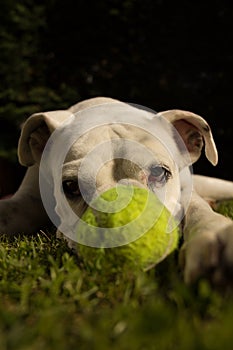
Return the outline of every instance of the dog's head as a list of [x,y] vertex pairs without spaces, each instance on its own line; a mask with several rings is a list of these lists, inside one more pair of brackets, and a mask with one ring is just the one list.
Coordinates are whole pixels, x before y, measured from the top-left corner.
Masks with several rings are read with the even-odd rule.
[[[145,187],[154,192],[174,215],[179,210],[179,206],[182,186],[180,177],[180,173],[199,158],[204,144],[206,156],[214,166],[217,162],[217,153],[210,128],[206,121],[201,117],[191,112],[179,110],[173,110],[157,113],[142,107],[128,104],[108,98],[95,98],[79,103],[68,110],[40,113],[31,116],[24,125],[19,143],[19,158],[22,165],[29,166],[47,160],[44,169],[47,177],[52,174],[51,178],[61,183],[53,188],[57,204],[56,210],[59,215],[63,215],[63,210],[59,205],[58,193],[62,187],[68,202],[75,213],[80,216],[85,210],[90,200],[98,194],[120,183]],[[55,175],[61,172],[61,176]]]

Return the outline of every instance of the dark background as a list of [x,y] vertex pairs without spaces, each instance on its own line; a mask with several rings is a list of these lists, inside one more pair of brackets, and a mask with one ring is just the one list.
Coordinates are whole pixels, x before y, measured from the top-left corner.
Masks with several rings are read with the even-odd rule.
[[118,1],[58,0],[39,1],[35,0],[21,0],[20,3],[13,0],[1,0],[0,29],[0,156],[15,163],[20,123],[31,114],[38,111],[65,108],[83,99],[101,95],[120,99],[126,102],[134,102],[151,108],[157,111],[176,108],[190,110],[203,116],[212,127],[220,158],[219,164],[214,168],[203,156],[194,167],[194,172],[232,180],[232,124],[233,96],[232,92],[233,38],[233,6],[231,0],[205,1],[127,0]]

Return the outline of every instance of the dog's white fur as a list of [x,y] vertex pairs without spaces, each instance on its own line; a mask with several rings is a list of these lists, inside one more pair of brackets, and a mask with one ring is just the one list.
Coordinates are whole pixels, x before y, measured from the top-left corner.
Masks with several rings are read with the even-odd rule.
[[[233,198],[233,182],[197,175],[193,176],[194,186],[191,195],[185,191],[185,174],[189,165],[186,155],[172,131],[166,125],[172,125],[176,128],[188,150],[191,162],[197,161],[204,145],[207,158],[213,165],[217,165],[217,152],[210,128],[206,121],[201,117],[191,112],[179,110],[171,110],[156,114],[149,122],[153,124],[154,118],[161,118],[161,125],[164,125],[167,141],[173,145],[176,159],[172,159],[166,147],[144,130],[133,126],[120,125],[116,123],[116,116],[109,115],[109,124],[93,129],[78,139],[68,153],[64,163],[62,178],[67,181],[77,176],[80,159],[84,157],[100,143],[107,140],[112,148],[116,140],[125,139],[142,144],[151,150],[158,164],[165,162],[172,174],[166,183],[166,189],[167,197],[163,200],[171,212],[175,212],[177,203],[182,207],[185,203],[189,202],[189,206],[185,210],[185,216],[182,222],[182,230],[184,242],[180,254],[180,259],[184,272],[185,282],[190,283],[195,281],[201,276],[210,274],[210,278],[215,284],[225,281],[227,271],[233,270],[233,221],[213,211],[208,202]],[[20,232],[32,233],[48,224],[48,217],[41,200],[39,185],[39,167],[42,154],[47,141],[54,130],[62,126],[73,113],[79,118],[80,112],[84,110],[88,118],[81,122],[87,124],[89,119],[94,118],[97,106],[106,106],[111,113],[111,106],[118,104],[127,110],[134,107],[112,99],[99,97],[81,102],[64,111],[56,111],[35,114],[28,119],[23,127],[19,143],[19,161],[29,168],[19,189],[12,198],[0,201],[0,232],[10,235]],[[148,187],[148,170],[142,171],[134,163],[129,161],[131,155],[127,159],[121,160],[112,159],[100,168],[95,179],[97,192],[101,192],[119,182],[135,184],[139,186]],[[73,210],[80,215],[86,207],[81,195],[68,200]],[[84,170],[87,179],[95,167],[95,163]],[[60,209],[55,197],[54,206],[59,214]],[[48,195],[54,201],[54,194],[48,189]],[[141,110],[142,118],[146,118],[146,112]],[[133,153],[125,146],[124,152]],[[135,152],[134,156],[140,158],[140,153]],[[87,181],[87,186],[92,186]]]

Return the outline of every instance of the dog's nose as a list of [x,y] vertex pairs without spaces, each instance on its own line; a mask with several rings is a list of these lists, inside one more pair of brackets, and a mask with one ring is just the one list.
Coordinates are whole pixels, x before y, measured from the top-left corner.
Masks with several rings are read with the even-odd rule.
[[148,189],[145,185],[134,179],[126,178],[120,180],[116,183],[112,184],[105,185],[107,184],[105,184],[99,188],[98,189],[95,194],[94,197],[95,197],[108,190],[118,185],[133,186]]

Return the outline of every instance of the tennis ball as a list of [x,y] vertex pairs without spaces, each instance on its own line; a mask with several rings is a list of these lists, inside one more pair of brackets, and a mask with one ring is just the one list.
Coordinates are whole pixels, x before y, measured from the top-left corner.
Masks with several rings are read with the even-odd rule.
[[146,271],[153,267],[161,261],[177,248],[179,237],[178,227],[168,210],[153,193],[143,188],[120,185],[107,191],[94,200],[83,215],[77,231],[77,240],[79,243],[77,249],[78,255],[86,266],[104,268],[118,269],[124,266],[138,270]]

